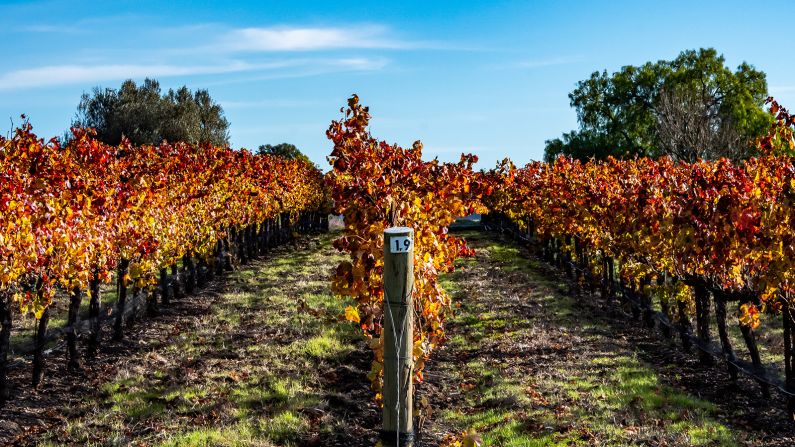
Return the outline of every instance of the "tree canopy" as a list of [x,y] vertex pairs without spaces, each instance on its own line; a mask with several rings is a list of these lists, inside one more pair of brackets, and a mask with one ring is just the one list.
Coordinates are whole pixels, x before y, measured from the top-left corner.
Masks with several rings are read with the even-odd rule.
[[579,82],[569,96],[571,106],[576,109],[580,128],[555,139],[546,141],[545,160],[552,161],[560,154],[582,159],[595,158],[669,155],[678,159],[716,158],[722,156],[740,159],[751,154],[754,139],[764,134],[771,121],[763,108],[767,93],[766,75],[745,62],[733,71],[725,66],[725,60],[714,48],[683,51],[675,60],[651,62],[638,66],[627,65],[611,75],[606,71],[592,73],[590,78]]
[[267,144],[263,145],[260,145],[257,152],[260,154],[277,156],[288,160],[297,159],[302,159],[309,162],[309,158],[300,151],[295,145],[288,143],[281,143],[276,145]]
[[83,93],[73,125],[95,128],[99,140],[107,144],[117,145],[123,136],[129,138],[134,145],[158,144],[165,140],[170,142],[207,143],[220,146],[227,145],[229,138],[228,131],[229,123],[224,116],[222,107],[213,101],[207,90],[190,91],[186,86],[161,94],[160,82],[148,78],[139,86],[132,80],[125,81],[119,89],[95,87],[91,94]]

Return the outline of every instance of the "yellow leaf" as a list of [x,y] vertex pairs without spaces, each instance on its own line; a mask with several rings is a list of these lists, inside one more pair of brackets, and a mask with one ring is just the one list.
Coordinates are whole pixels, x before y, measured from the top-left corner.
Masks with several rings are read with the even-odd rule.
[[355,307],[351,306],[347,306],[345,309],[345,316],[346,320],[356,323],[360,323],[360,319],[358,311]]

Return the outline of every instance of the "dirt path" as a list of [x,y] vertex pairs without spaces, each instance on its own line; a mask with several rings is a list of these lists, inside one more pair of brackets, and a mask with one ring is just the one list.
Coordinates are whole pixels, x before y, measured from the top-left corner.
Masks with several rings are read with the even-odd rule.
[[[158,317],[135,326],[124,343],[107,343],[96,360],[88,364],[82,377],[69,377],[63,369],[62,357],[50,359],[46,382],[40,391],[20,386],[17,398],[0,413],[0,421],[6,421],[6,430],[0,430],[0,442],[36,445],[111,445],[228,446],[303,445],[373,446],[380,414],[371,400],[366,373],[369,369],[369,352],[351,325],[338,319],[345,304],[328,293],[328,274],[341,258],[330,245],[331,236],[325,236],[302,242],[299,250],[283,249],[220,280],[199,295],[179,300]],[[15,383],[27,383],[28,365],[16,371]]]
[[622,317],[606,315],[591,296],[576,297],[573,285],[518,245],[489,234],[468,232],[464,234],[477,251],[476,258],[462,261],[457,271],[445,277],[445,286],[461,306],[447,327],[450,341],[436,353],[420,391],[436,407],[424,425],[424,440],[430,444],[439,441],[446,432],[474,429],[486,445],[512,446],[625,445],[680,446],[699,445],[795,445],[794,428],[786,419],[781,398],[769,403],[760,398],[756,384],[744,379],[739,388],[728,386],[728,377],[719,367],[703,369],[694,356],[685,356],[669,342]]
[[[0,444],[41,445],[284,446],[374,446],[380,422],[380,411],[372,402],[366,375],[370,362],[369,351],[352,326],[340,318],[346,303],[329,294],[328,273],[344,257],[331,248],[331,235],[302,241],[298,249],[283,249],[224,278],[197,296],[181,299],[156,318],[135,326],[124,343],[107,343],[79,378],[65,374],[62,358],[51,358],[43,388],[19,387],[16,400],[0,412]],[[486,446],[644,445],[661,446],[711,445],[795,445],[791,425],[784,419],[783,402],[765,403],[753,382],[743,380],[739,389],[726,386],[726,374],[718,368],[706,369],[659,337],[618,317],[607,315],[591,299],[570,294],[571,284],[519,246],[489,234],[471,232],[464,234],[478,251],[476,257],[460,261],[458,270],[442,279],[458,305],[447,326],[449,340],[432,358],[416,399],[420,403],[420,445],[436,446],[447,434],[475,430]],[[15,383],[26,383],[29,366],[13,371]]]

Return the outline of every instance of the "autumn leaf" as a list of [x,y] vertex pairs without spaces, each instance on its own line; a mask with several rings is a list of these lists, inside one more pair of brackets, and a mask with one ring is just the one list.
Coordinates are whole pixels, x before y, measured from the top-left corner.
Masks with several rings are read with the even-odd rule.
[[351,306],[347,306],[345,309],[345,316],[346,320],[356,323],[360,323],[360,319],[358,311],[355,307]]

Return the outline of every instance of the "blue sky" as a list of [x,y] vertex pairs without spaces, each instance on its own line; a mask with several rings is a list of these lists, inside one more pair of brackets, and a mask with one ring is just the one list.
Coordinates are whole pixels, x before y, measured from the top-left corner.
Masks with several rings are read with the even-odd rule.
[[81,94],[95,86],[118,87],[125,78],[155,77],[165,87],[206,88],[223,107],[229,120],[232,146],[254,148],[263,143],[293,142],[325,169],[330,146],[324,132],[352,92],[358,93],[374,117],[370,131],[378,138],[408,146],[418,138],[424,142],[426,158],[457,159],[461,152],[477,153],[486,169],[506,156],[521,164],[542,157],[544,142],[578,126],[567,96],[577,82],[597,70],[615,71],[623,65],[676,57],[681,50],[712,46],[725,55],[730,68],[745,60],[767,73],[770,93],[795,110],[795,58],[785,33],[795,16],[795,1],[766,1],[764,5],[738,1],[482,2],[270,2],[258,1],[226,3],[205,1],[23,2],[0,2],[0,39],[5,45],[0,71],[0,129],[5,134],[24,112],[41,136],[59,136],[69,126]]

